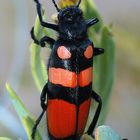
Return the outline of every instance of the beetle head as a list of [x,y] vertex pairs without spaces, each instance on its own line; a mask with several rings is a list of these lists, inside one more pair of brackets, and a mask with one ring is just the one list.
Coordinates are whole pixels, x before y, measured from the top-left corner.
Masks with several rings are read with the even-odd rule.
[[60,37],[61,37],[66,40],[75,40],[83,38],[86,34],[86,25],[85,21],[83,17],[83,12],[76,6],[72,6],[61,10],[60,11],[58,15],[58,21]]
[[81,2],[81,0],[79,0],[78,4],[74,6],[67,7],[63,9],[59,9],[56,4],[54,0],[52,0],[56,8],[59,13],[58,14],[58,20],[59,32],[59,36],[61,39],[68,40],[73,40],[71,41],[82,39],[86,36],[87,31],[87,27],[85,21],[83,17],[83,13],[79,7],[79,6]]

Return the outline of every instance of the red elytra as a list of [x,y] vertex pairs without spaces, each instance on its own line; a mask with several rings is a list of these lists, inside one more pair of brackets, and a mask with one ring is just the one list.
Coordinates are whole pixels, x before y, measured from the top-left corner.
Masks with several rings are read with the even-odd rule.
[[[91,99],[89,99],[85,101],[79,106],[79,110],[78,114],[77,114],[77,109],[76,105],[69,103],[63,100],[55,99],[51,100],[48,100],[48,107],[47,114],[48,122],[48,126],[50,134],[56,137],[61,139],[75,134],[82,135],[84,131],[88,116],[90,105]],[[76,129],[76,125],[78,125],[77,131]],[[77,115],[78,115],[78,122],[77,121]],[[79,124],[76,124],[77,123]]]
[[77,76],[75,72],[71,72],[71,71],[60,68],[55,68],[51,67],[50,69],[49,67],[49,81],[53,83],[53,84],[57,84],[61,85],[65,87],[68,87],[73,88],[77,86],[77,79],[76,81],[77,77]]
[[74,88],[79,84],[80,87],[83,87],[89,84],[92,80],[92,67],[90,67],[86,69],[80,72],[81,73],[77,75],[75,72],[71,72],[71,71],[60,68],[49,68],[49,81],[53,83],[54,84],[58,84],[63,86],[66,87]]
[[93,46],[91,45],[89,45],[86,49],[84,53],[84,56],[88,59],[92,57],[93,55]]
[[59,58],[64,59],[69,59],[71,56],[71,54],[68,49],[64,46],[59,46],[59,48],[57,50],[57,56],[58,54]]

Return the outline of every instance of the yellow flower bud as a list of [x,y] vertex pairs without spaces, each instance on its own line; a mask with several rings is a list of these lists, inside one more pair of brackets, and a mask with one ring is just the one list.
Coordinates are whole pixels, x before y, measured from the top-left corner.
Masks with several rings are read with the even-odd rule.
[[75,5],[76,4],[78,0],[59,0],[59,5],[61,9],[62,7],[62,9],[66,7]]

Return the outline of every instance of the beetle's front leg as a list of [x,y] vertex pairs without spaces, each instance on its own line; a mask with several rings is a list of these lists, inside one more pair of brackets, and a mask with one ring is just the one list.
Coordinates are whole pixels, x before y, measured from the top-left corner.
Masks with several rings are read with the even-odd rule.
[[50,46],[53,46],[55,42],[55,40],[54,39],[47,36],[45,36],[39,40],[35,37],[34,30],[34,26],[31,30],[31,38],[33,39],[34,43],[41,46],[41,47],[45,47],[45,43],[47,42]]

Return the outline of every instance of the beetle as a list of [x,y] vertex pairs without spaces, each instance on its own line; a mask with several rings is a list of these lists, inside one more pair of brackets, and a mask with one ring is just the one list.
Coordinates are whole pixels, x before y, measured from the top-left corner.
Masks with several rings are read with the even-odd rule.
[[55,1],[56,0],[52,0],[52,1],[58,13],[58,25],[50,23],[43,21],[41,10],[41,3],[37,0],[33,0],[36,2],[36,6],[39,19],[42,26],[56,31],[58,34],[58,39],[56,40],[48,36],[44,36],[39,40],[35,37],[34,30],[34,26],[31,31],[31,36],[34,42],[42,47],[45,47],[45,43],[48,43],[50,45],[51,51],[47,68],[48,74],[48,81],[43,88],[40,96],[41,106],[43,111],[38,118],[32,130],[32,140],[34,140],[37,127],[45,111],[47,112],[47,124],[49,136],[51,140],[80,140],[81,136],[83,135],[86,124],[88,117],[90,107],[91,99],[95,100],[98,104],[95,114],[89,127],[86,133],[91,136],[95,128],[101,110],[102,104],[101,98],[96,92],[92,90],[92,81],[93,61],[93,57],[104,53],[104,49],[94,47],[93,41],[88,40],[87,29],[98,22],[98,18],[94,18],[89,20],[84,20],[82,11],[79,7],[81,0],[79,0],[76,5],[67,7],[63,9],[59,9]]

